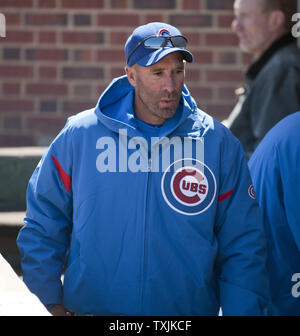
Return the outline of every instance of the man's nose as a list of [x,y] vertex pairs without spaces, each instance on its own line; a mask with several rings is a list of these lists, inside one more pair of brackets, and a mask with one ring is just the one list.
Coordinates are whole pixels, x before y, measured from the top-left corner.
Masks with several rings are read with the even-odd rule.
[[176,87],[175,81],[173,77],[173,76],[169,75],[171,76],[167,76],[164,81],[164,85],[163,87],[165,91],[169,93],[173,93],[175,91]]

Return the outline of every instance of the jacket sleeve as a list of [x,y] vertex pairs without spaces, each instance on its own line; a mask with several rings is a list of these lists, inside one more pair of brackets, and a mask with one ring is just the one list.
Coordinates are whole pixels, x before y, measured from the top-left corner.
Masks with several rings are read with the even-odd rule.
[[221,172],[221,181],[217,217],[216,232],[219,248],[217,263],[219,278],[220,301],[223,315],[266,315],[270,314],[269,292],[269,285],[266,270],[266,250],[265,239],[257,202],[253,198],[253,191],[250,176],[245,157],[240,144],[236,139],[230,136],[224,145]]
[[72,182],[71,178],[72,158],[72,149],[70,145],[64,129],[57,137],[44,155],[34,172],[29,182],[27,192],[27,204],[26,215],[24,219],[25,224],[20,231],[17,239],[17,243],[21,256],[21,261],[23,272],[23,280],[31,291],[38,296],[42,303],[49,309],[52,305],[61,303],[61,276],[67,253],[72,225]]
[[[271,292],[273,306],[277,309],[276,314],[283,315],[299,315],[300,311],[299,298],[292,296],[293,279],[292,281],[293,274],[299,273],[300,265],[300,214],[299,216],[300,182],[299,168],[300,160],[300,152],[297,148],[297,140],[298,134],[296,133],[296,138],[289,142],[289,138],[292,130],[279,127],[265,137],[252,156],[249,162],[249,167],[255,188],[268,241],[268,261],[267,268],[270,276]],[[296,124],[297,120],[292,120]]]
[[282,66],[279,62],[278,66],[272,67],[262,79],[257,79],[257,82],[252,93],[251,108],[252,119],[251,121],[254,134],[257,140],[257,145],[271,128],[282,119],[288,115],[297,112],[300,108],[300,73],[299,69],[292,66]]

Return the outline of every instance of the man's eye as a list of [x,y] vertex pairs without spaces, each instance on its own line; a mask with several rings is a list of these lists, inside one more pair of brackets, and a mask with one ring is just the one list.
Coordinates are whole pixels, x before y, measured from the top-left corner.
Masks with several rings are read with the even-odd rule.
[[161,75],[163,73],[161,72],[154,72],[153,74],[157,76]]

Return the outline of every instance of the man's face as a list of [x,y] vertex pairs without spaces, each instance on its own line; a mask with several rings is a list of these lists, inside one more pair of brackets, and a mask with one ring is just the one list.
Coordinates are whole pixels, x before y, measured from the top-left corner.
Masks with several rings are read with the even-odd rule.
[[268,21],[270,13],[263,11],[263,0],[235,0],[234,5],[235,20],[232,23],[232,28],[235,32],[239,38],[240,48],[245,52],[253,54],[255,58],[259,58],[269,45],[271,34],[269,28]]
[[126,68],[127,75],[130,82],[135,88],[135,112],[138,118],[148,123],[158,125],[163,123],[168,119],[175,115],[181,96],[184,83],[185,71],[184,69],[185,65],[183,58],[180,52],[174,52],[163,58],[160,62],[148,67],[142,67],[137,65],[137,64],[130,68]]

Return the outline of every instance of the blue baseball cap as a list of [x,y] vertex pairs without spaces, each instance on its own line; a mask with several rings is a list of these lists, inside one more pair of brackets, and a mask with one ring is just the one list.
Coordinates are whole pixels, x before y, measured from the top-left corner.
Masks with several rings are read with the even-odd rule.
[[[193,54],[184,48],[180,47],[174,47],[169,41],[163,48],[157,49],[146,48],[141,42],[149,37],[154,36],[164,36],[168,37],[181,35],[181,33],[178,29],[171,25],[164,23],[157,22],[153,22],[145,25],[140,26],[134,30],[132,34],[128,39],[125,45],[125,50],[126,58],[128,66],[132,66],[135,64],[145,67],[153,65],[169,54],[176,52],[181,52],[185,61],[189,62],[193,62]],[[129,55],[130,57],[128,61]]]

